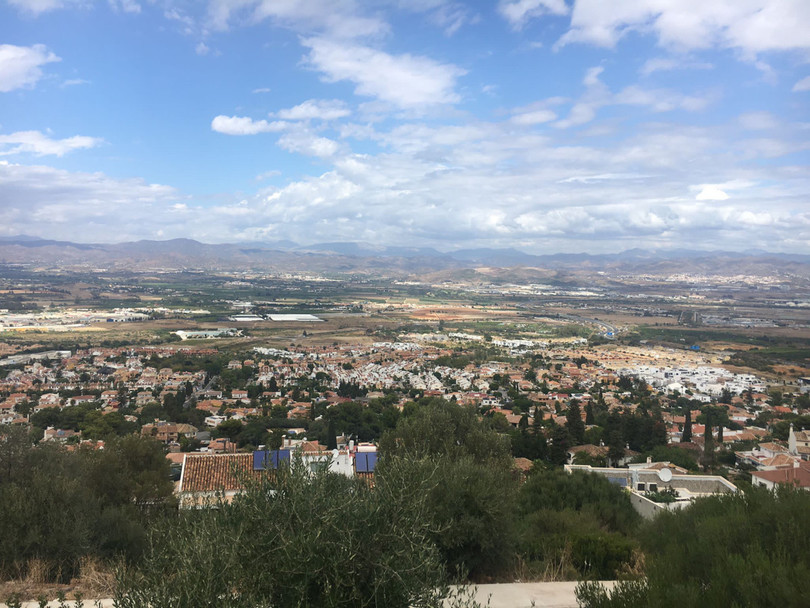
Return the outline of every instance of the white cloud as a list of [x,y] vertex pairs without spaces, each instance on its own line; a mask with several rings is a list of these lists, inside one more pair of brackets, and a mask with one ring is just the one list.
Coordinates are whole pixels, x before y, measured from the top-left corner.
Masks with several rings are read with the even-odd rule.
[[675,110],[699,111],[704,109],[715,100],[716,94],[712,92],[702,95],[687,95],[667,89],[646,89],[637,85],[628,86],[615,94],[599,79],[604,70],[601,66],[588,68],[582,81],[586,88],[585,92],[572,106],[567,117],[553,123],[555,127],[564,129],[585,124],[593,120],[601,107],[619,105],[633,105],[645,107],[654,112],[667,112]]
[[713,65],[707,62],[693,61],[683,57],[655,57],[647,60],[642,66],[639,71],[642,75],[647,76],[655,72],[662,71],[670,71],[682,69],[712,69]]
[[29,153],[39,156],[51,155],[60,156],[77,149],[85,149],[95,147],[103,143],[103,139],[84,136],[74,136],[66,139],[56,140],[50,138],[38,131],[22,131],[6,135],[0,135],[0,156],[24,153]]
[[451,64],[443,64],[426,57],[407,54],[393,55],[368,47],[321,38],[307,38],[301,42],[311,49],[307,60],[313,68],[323,73],[327,82],[350,81],[356,85],[355,92],[359,95],[378,98],[401,108],[415,108],[437,104],[456,103],[460,98],[454,89],[457,78],[463,75],[465,71]]
[[471,12],[470,7],[461,2],[450,0],[397,0],[393,2],[399,10],[420,13],[425,13],[429,22],[444,30],[445,35],[451,36],[466,24],[476,23],[479,19],[477,15]]
[[29,47],[0,44],[0,92],[8,92],[16,89],[33,87],[39,81],[42,76],[41,66],[62,60],[47,49],[44,45],[38,44]]
[[213,131],[229,135],[254,135],[259,133],[276,132],[282,131],[288,127],[288,123],[281,121],[277,121],[269,122],[265,120],[254,120],[248,117],[218,115],[212,120],[211,127]]
[[631,32],[654,33],[662,46],[682,50],[718,47],[738,49],[750,56],[764,51],[810,50],[810,5],[804,0],[716,0],[709,2],[702,0],[634,0],[630,2],[605,2],[601,0],[576,0],[571,17],[571,26],[558,43],[583,42],[611,48],[624,36]]
[[253,95],[254,94],[261,94],[270,93],[272,89],[265,87],[260,87],[262,88],[257,88],[252,90]]
[[90,84],[90,81],[82,79],[69,79],[62,82],[61,87],[64,88],[86,84]]
[[754,112],[744,113],[739,116],[739,121],[742,127],[749,130],[766,130],[775,128],[779,125],[776,119],[770,112],[764,111]]
[[528,111],[513,115],[511,119],[512,122],[518,125],[531,125],[549,122],[555,120],[557,117],[556,113],[550,110],[544,109],[537,109],[539,110]]
[[198,55],[203,56],[207,55],[210,51],[210,49],[205,43],[201,41],[195,47],[195,53]]
[[211,0],[208,7],[209,18],[213,27],[217,29],[226,29],[233,21],[243,21],[249,23],[257,23],[269,18],[279,25],[301,33],[318,33],[345,39],[385,34],[388,30],[388,24],[378,17],[363,15],[361,9],[362,5],[354,0]]
[[137,14],[141,12],[141,7],[139,3],[135,0],[108,0],[109,4],[113,10],[124,12],[128,13]]
[[351,112],[347,106],[343,101],[335,99],[331,100],[322,100],[310,99],[292,108],[280,110],[274,114],[279,118],[287,120],[309,120],[313,119],[326,121],[333,120],[349,116]]
[[516,29],[521,29],[529,20],[549,14],[560,16],[568,14],[569,10],[564,0],[500,0],[498,7],[499,13]]
[[740,162],[728,149],[747,145],[728,140],[728,127],[695,127],[657,122],[632,131],[617,133],[611,147],[577,144],[555,129],[541,135],[515,127],[509,115],[501,122],[449,125],[412,122],[381,131],[366,124],[358,135],[377,144],[381,153],[353,154],[346,144],[297,127],[283,134],[278,143],[286,150],[314,156],[329,167],[322,174],[267,187],[257,194],[207,206],[196,205],[166,187],[151,188],[140,180],[119,181],[97,175],[77,175],[46,168],[13,168],[0,161],[0,200],[9,202],[0,209],[0,224],[17,232],[59,236],[71,230],[91,234],[99,226],[126,225],[138,233],[116,234],[116,238],[146,238],[163,229],[165,237],[186,236],[210,242],[282,237],[304,243],[344,240],[437,246],[521,246],[535,250],[604,252],[634,247],[711,247],[730,249],[762,248],[804,251],[810,239],[810,215],[804,208],[810,181],[802,167],[781,168],[770,163]]
[[295,131],[290,133],[286,133],[279,138],[278,143],[281,147],[289,151],[322,158],[328,158],[333,156],[339,151],[340,147],[338,143],[333,140],[324,137],[320,137],[306,131]]
[[255,176],[254,180],[258,182],[263,181],[267,179],[281,175],[281,171],[277,170],[269,170]]
[[730,197],[725,191],[714,185],[707,185],[702,187],[702,188],[695,198],[699,201],[719,201],[726,200]]
[[153,234],[168,221],[164,211],[183,197],[174,189],[168,186],[148,183],[140,179],[115,179],[100,173],[75,173],[44,166],[27,166],[0,161],[0,200],[5,201],[0,210],[0,224],[7,227],[11,233],[27,233],[86,242],[120,240],[130,238],[142,238],[147,234]]
[[66,4],[63,0],[5,0],[12,6],[13,6],[22,12],[30,13],[36,16],[42,13],[61,8]]
[[620,104],[648,106],[653,112],[665,112],[680,109],[691,111],[703,110],[712,100],[708,97],[700,97],[684,95],[673,91],[661,89],[644,89],[638,86],[632,85],[617,93],[613,99],[613,103]]
[[795,92],[801,92],[810,91],[810,75],[800,80],[793,86],[792,91]]

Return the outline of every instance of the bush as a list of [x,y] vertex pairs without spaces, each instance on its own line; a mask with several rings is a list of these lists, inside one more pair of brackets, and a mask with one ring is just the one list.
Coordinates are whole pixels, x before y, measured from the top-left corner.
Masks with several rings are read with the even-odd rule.
[[528,570],[527,576],[558,580],[577,578],[614,578],[622,571],[632,568],[637,547],[637,542],[628,536],[638,526],[640,519],[625,493],[605,479],[595,475],[578,472],[572,474],[556,469],[535,472],[521,489],[518,503],[521,516],[518,532],[518,550]]
[[644,528],[641,535],[648,561],[647,582],[619,587],[609,594],[601,592],[592,586],[581,586],[580,601],[585,608],[598,608],[634,606],[653,606],[687,608],[703,606],[770,607],[803,607],[810,596],[810,560],[806,540],[810,535],[810,494],[800,489],[780,486],[774,493],[755,487],[746,493],[707,497],[680,511],[663,513]]
[[440,606],[442,599],[450,595],[437,547],[431,540],[433,532],[421,471],[404,462],[389,464],[385,472],[379,474],[373,488],[363,481],[321,471],[312,476],[300,460],[278,471],[276,477],[255,484],[230,504],[220,503],[216,509],[183,513],[154,532],[142,568],[119,571],[118,605],[122,608],[152,607],[195,608],[202,606],[242,607],[359,606],[421,607]]
[[169,478],[169,466],[160,445],[153,441],[135,436],[109,441],[103,451],[81,449],[70,453],[59,445],[45,444],[33,447],[22,429],[0,430],[0,576],[24,576],[29,563],[37,559],[45,573],[43,582],[67,582],[78,573],[81,560],[85,557],[108,558],[123,556],[128,559],[137,558],[146,543],[146,528],[153,515],[173,506],[172,484]]

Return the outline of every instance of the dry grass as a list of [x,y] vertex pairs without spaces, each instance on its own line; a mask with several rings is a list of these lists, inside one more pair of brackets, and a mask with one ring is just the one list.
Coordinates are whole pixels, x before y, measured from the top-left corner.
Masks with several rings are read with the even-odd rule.
[[47,560],[33,559],[28,562],[24,570],[25,574],[11,580],[0,582],[0,602],[12,596],[17,596],[23,601],[35,600],[41,597],[51,600],[56,599],[60,593],[64,593],[67,599],[74,599],[77,593],[86,598],[105,598],[114,597],[115,581],[113,572],[110,566],[94,558],[83,558],[80,567],[80,573],[78,577],[71,580],[69,584],[58,584],[50,582],[54,573],[52,565]]

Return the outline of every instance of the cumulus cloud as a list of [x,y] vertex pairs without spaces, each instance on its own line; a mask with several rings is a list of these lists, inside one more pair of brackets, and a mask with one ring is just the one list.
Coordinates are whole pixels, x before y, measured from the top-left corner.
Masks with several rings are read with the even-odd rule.
[[719,201],[726,200],[730,197],[726,192],[716,185],[704,185],[695,198],[699,201]]
[[261,133],[275,132],[279,132],[288,127],[288,123],[281,121],[277,121],[269,122],[265,120],[254,120],[248,117],[218,115],[212,121],[211,126],[212,130],[221,133],[228,135],[253,135]]
[[[4,203],[0,210],[0,223],[17,233],[25,232],[58,238],[87,241],[104,241],[143,237],[154,232],[167,218],[162,212],[183,197],[173,187],[148,183],[140,179],[115,179],[100,173],[75,173],[44,166],[29,166],[0,161],[0,198]],[[143,232],[127,233],[127,227]]]
[[332,157],[339,151],[340,147],[338,143],[328,138],[317,136],[307,131],[296,131],[287,133],[279,138],[278,144],[283,148],[289,151],[317,157],[325,158]]
[[576,0],[572,12],[570,28],[559,41],[560,46],[577,41],[612,48],[619,40],[630,32],[653,33],[662,46],[682,50],[718,47],[738,49],[751,56],[761,52],[810,49],[810,39],[806,34],[810,29],[810,5],[804,0],[717,0],[710,2],[699,0],[636,0],[632,2],[604,2],[600,0]]
[[349,116],[351,113],[345,102],[336,99],[330,100],[322,100],[310,99],[292,108],[280,110],[274,114],[279,118],[287,120],[333,120]]
[[60,140],[52,139],[38,131],[21,131],[6,135],[0,135],[0,156],[4,156],[25,153],[30,153],[37,156],[54,155],[60,157],[69,152],[79,149],[85,149],[95,147],[103,143],[103,139],[84,136],[75,136]]
[[[527,249],[601,252],[637,246],[711,246],[734,249],[784,247],[802,251],[801,239],[810,239],[810,215],[803,207],[810,181],[805,172],[763,163],[748,163],[742,168],[726,151],[725,127],[688,127],[660,122],[620,135],[612,147],[577,145],[555,129],[541,135],[515,127],[509,115],[502,121],[453,126],[414,122],[383,130],[367,127],[356,136],[375,141],[380,153],[354,154],[346,144],[299,127],[284,132],[278,143],[285,150],[318,157],[328,168],[319,175],[287,182],[282,187],[269,186],[254,195],[206,206],[196,205],[167,187],[152,187],[140,180],[119,181],[97,175],[71,174],[46,168],[22,168],[0,163],[0,199],[10,203],[0,214],[0,222],[18,232],[56,234],[71,227],[123,221],[140,231],[136,238],[145,238],[161,228],[167,237],[184,235],[212,242],[281,237],[304,243],[344,240],[444,246],[514,246],[522,242]],[[790,226],[790,244],[783,240],[784,226]]]
[[323,74],[323,79],[329,82],[349,81],[356,85],[355,91],[358,95],[377,98],[400,108],[415,108],[432,105],[458,102],[460,98],[454,89],[457,78],[463,75],[465,71],[451,64],[443,64],[426,57],[407,54],[393,55],[369,47],[322,38],[308,38],[301,41],[310,50],[307,59],[310,66]]
[[41,66],[62,60],[47,49],[44,45],[38,44],[29,47],[6,44],[0,44],[0,92],[8,92],[16,89],[33,87],[43,76]]

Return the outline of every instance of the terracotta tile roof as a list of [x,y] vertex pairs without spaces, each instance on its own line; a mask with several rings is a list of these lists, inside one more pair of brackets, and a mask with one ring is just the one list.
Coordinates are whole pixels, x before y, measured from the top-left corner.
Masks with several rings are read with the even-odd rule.
[[810,488],[810,471],[802,467],[792,467],[788,468],[765,471],[756,471],[752,472],[752,476],[779,484],[791,484],[805,488]]
[[180,452],[170,452],[165,455],[168,461],[174,464],[182,464],[187,454]]
[[767,450],[776,453],[788,453],[788,449],[785,447],[779,444],[771,442],[763,443],[759,446],[761,450]]
[[571,454],[576,454],[580,452],[584,452],[592,457],[603,457],[607,456],[609,449],[604,446],[598,446],[591,444],[585,444],[583,445],[575,446],[568,449],[567,452]]
[[791,455],[781,453],[769,458],[765,458],[760,461],[760,465],[768,467],[793,467],[795,459]]
[[180,492],[208,492],[241,490],[244,486],[241,480],[242,476],[253,477],[257,475],[253,470],[253,453],[239,453],[235,454],[200,455],[190,454],[185,458]]

